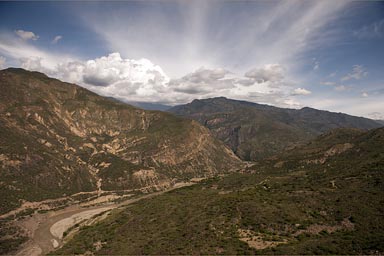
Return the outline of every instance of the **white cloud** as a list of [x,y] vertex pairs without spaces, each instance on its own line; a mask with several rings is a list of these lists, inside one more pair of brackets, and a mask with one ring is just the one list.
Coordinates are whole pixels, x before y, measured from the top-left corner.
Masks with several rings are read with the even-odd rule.
[[364,92],[360,95],[363,97],[368,97],[369,96],[367,92]]
[[281,82],[284,78],[283,72],[284,73],[282,66],[278,64],[268,64],[261,68],[255,68],[249,71],[244,74],[245,77],[253,79],[255,82],[260,83],[268,82],[269,81],[274,83],[279,82]]
[[360,39],[367,39],[384,37],[384,19],[381,20],[376,22],[375,22],[367,26],[365,26],[353,32],[354,36],[355,36]]
[[133,83],[142,83],[163,84],[169,82],[169,78],[168,77],[159,66],[155,65],[150,61],[146,59],[134,60],[126,59],[122,59],[119,53],[112,53],[107,56],[87,61],[85,66],[84,75],[84,81],[90,84],[104,86],[109,85],[117,81],[122,81],[122,80]]
[[307,95],[311,94],[311,91],[308,90],[304,88],[295,88],[297,89],[293,90],[292,95]]
[[0,69],[1,69],[5,66],[6,60],[6,58],[2,56],[0,56]]
[[51,43],[53,44],[57,44],[63,37],[64,36],[58,35],[56,36],[55,36]]
[[34,40],[34,41],[38,39],[39,37],[39,36],[34,34],[33,32],[29,31],[20,30],[16,30],[15,32],[21,39],[25,41],[30,40]]
[[159,66],[155,65],[150,61],[146,59],[135,60],[123,59],[119,53],[112,53],[107,56],[100,57],[93,60],[64,62],[57,65],[53,72],[55,77],[68,81],[79,84],[99,94],[129,100],[136,100],[155,101],[157,96],[156,93],[160,93],[165,90],[170,80],[168,76],[163,71]]
[[[136,59],[144,56],[161,65],[172,78],[177,78],[202,66],[209,67],[222,67],[239,72],[244,72],[251,66],[260,66],[270,63],[278,63],[282,65],[291,67],[296,65],[298,55],[314,48],[336,41],[341,36],[336,29],[330,29],[327,25],[335,20],[340,12],[346,9],[349,1],[310,1],[306,2],[293,0],[268,3],[259,3],[251,4],[241,12],[230,12],[229,6],[219,1],[180,1],[173,10],[172,16],[168,11],[158,12],[159,5],[148,5],[144,11],[140,10],[134,13],[126,9],[101,12],[94,13],[92,9],[79,12],[85,23],[106,41],[110,51],[117,51],[130,58]],[[234,1],[233,6],[243,5]],[[263,8],[258,8],[259,4],[263,4]]]
[[188,74],[179,79],[175,79],[171,80],[170,85],[175,91],[190,94],[201,94],[208,93],[211,91],[216,91],[225,89],[229,89],[234,87],[235,79],[228,77],[229,72],[227,70],[219,68],[217,69],[207,69],[202,67],[194,72]]
[[341,81],[347,81],[352,79],[359,80],[362,78],[367,76],[368,74],[368,73],[362,65],[354,65],[352,69],[351,73],[349,73],[345,76],[341,78]]
[[369,112],[367,116],[372,119],[377,120],[384,120],[384,113],[380,112],[371,112],[370,114]]
[[[128,101],[161,102],[171,104],[177,104],[189,102],[197,98],[204,98],[221,96],[252,101],[284,107],[297,107],[301,105],[291,97],[291,84],[284,80],[283,67],[275,64],[271,64],[256,68],[247,73],[249,77],[242,76],[221,68],[214,69],[200,68],[178,79],[170,79],[159,66],[146,59],[135,60],[122,58],[119,53],[112,53],[106,56],[86,61],[69,59],[53,64],[45,61],[43,57],[28,57],[20,58],[21,66],[26,69],[40,71],[64,81],[78,84],[101,95],[113,97]],[[48,57],[53,58],[53,56],[47,55]]]
[[[20,40],[13,35],[8,33],[0,32],[0,53],[8,58],[14,62],[17,60],[21,60],[22,63],[26,62],[27,59],[40,59],[41,64],[45,69],[50,70],[54,70],[59,63],[73,61],[77,59],[77,57],[55,52],[50,52],[40,49],[24,40]],[[53,74],[47,71],[48,76]]]
[[21,68],[28,69],[26,70],[44,71],[44,69],[41,63],[42,59],[41,57],[31,57],[27,58],[20,58]]

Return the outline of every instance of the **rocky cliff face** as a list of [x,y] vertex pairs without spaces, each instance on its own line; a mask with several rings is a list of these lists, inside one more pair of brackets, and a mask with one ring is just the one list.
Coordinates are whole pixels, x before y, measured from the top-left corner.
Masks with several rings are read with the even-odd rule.
[[32,201],[69,195],[80,191],[107,190],[117,190],[148,187],[159,189],[166,187],[176,181],[194,177],[207,176],[240,168],[241,161],[227,148],[220,142],[210,136],[210,131],[194,121],[185,120],[163,112],[147,111],[101,97],[76,85],[65,83],[36,72],[30,72],[20,69],[7,69],[0,72],[0,187],[1,213],[20,205],[20,199]]
[[195,100],[189,104],[173,107],[169,111],[178,115],[196,120],[211,130],[214,135],[228,146],[241,158],[245,160],[257,160],[268,157],[314,138],[320,134],[331,130],[337,128],[345,127],[350,128],[369,129],[381,127],[382,124],[366,118],[356,117],[340,113],[335,113],[308,108],[304,108],[299,110],[291,109],[286,109],[242,101],[232,100],[221,97],[202,100]]

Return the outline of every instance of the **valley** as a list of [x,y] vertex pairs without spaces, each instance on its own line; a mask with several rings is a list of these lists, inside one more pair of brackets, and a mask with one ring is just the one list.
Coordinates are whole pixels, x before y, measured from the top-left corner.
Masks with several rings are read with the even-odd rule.
[[378,122],[364,118],[306,108],[293,110],[222,98],[195,100],[191,103],[170,108],[170,113],[144,110],[112,99],[102,97],[76,85],[62,82],[41,73],[12,68],[0,71],[0,203],[0,255],[53,255],[82,254],[91,255],[228,254],[370,254],[383,253],[383,206],[384,130]]
[[260,161],[240,172],[223,177],[212,178],[190,187],[182,188],[160,196],[142,201],[122,209],[94,226],[84,228],[70,241],[58,250],[54,254],[91,254],[98,255],[113,254],[241,254],[322,254],[379,254],[383,252],[383,214],[384,182],[382,173],[384,165],[384,128],[368,132],[346,129],[336,130],[319,137],[312,142],[272,159]]
[[45,255],[58,247],[63,245],[63,243],[76,233],[78,229],[85,225],[91,225],[107,217],[113,209],[120,208],[144,199],[160,195],[167,192],[183,187],[192,185],[196,183],[179,183],[169,189],[158,192],[138,196],[131,199],[125,199],[121,202],[112,202],[114,201],[94,204],[86,204],[72,205],[56,211],[50,211],[46,213],[39,213],[31,215],[19,221],[18,225],[29,232],[29,241],[24,244],[16,253],[16,255],[29,255],[33,256],[38,255]]
[[0,256],[103,255],[384,255],[384,0],[263,0],[241,1],[199,0],[129,0],[23,1],[1,0],[0,5]]

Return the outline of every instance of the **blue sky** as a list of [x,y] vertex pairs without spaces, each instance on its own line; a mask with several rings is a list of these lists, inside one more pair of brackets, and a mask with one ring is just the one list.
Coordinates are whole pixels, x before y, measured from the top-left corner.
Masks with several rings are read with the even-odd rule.
[[384,119],[384,2],[366,1],[188,1],[46,2],[0,2],[0,67],[14,66],[40,71],[63,80],[79,84],[102,95],[115,97],[130,101],[145,101],[172,104],[186,103],[196,98],[222,96],[285,107],[299,108],[305,106],[362,116]]

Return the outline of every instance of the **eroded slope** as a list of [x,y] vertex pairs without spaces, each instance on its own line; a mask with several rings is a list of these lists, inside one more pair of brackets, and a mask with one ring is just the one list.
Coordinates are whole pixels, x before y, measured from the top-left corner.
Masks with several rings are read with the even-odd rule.
[[211,175],[236,169],[241,165],[240,160],[220,142],[212,138],[208,130],[194,121],[185,120],[166,113],[154,111],[146,111],[104,98],[76,85],[65,83],[36,72],[30,72],[20,69],[7,69],[0,72],[0,206],[0,213],[4,213],[20,205],[24,201],[37,201],[49,198],[61,197],[84,191],[124,190],[137,188],[160,189],[168,186],[178,180]]

